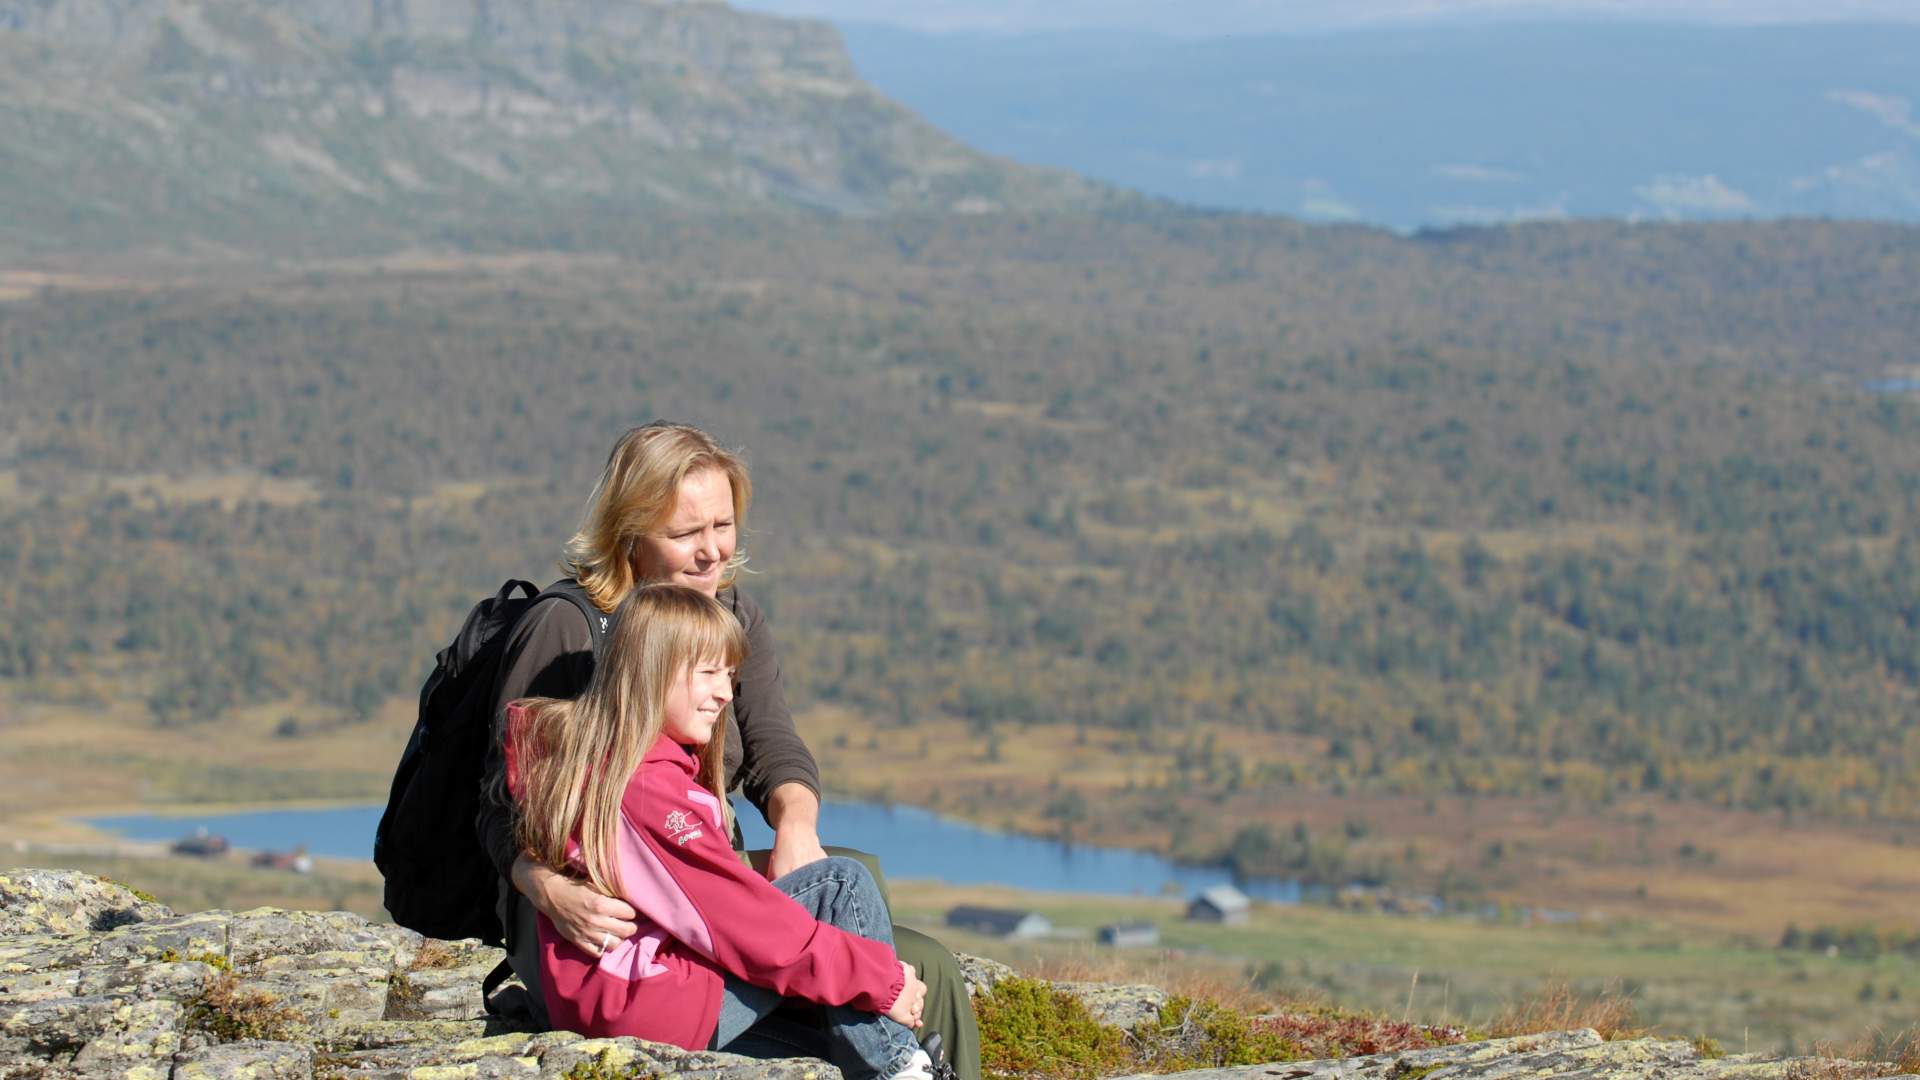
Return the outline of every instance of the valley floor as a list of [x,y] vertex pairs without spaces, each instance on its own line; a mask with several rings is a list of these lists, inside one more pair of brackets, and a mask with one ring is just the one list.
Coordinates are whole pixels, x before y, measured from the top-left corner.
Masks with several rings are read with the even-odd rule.
[[[1168,817],[1147,811],[1149,797],[1218,828],[1184,842],[1217,845],[1244,821],[1344,838],[1349,858],[1385,858],[1403,870],[1409,895],[1431,886],[1442,871],[1511,910],[1527,904],[1574,913],[1574,923],[1538,926],[1453,916],[1427,918],[1338,910],[1325,905],[1258,906],[1248,927],[1210,927],[1182,922],[1180,898],[1083,898],[899,881],[894,887],[903,920],[936,930],[956,948],[1025,965],[1052,964],[1114,977],[1139,968],[1161,983],[1188,978],[1277,1000],[1303,997],[1434,1023],[1481,1023],[1562,983],[1588,999],[1610,992],[1630,997],[1638,1020],[1669,1036],[1710,1036],[1731,1051],[1797,1051],[1907,1031],[1920,998],[1920,964],[1898,951],[1868,959],[1775,947],[1787,924],[1912,930],[1920,867],[1903,827],[1806,822],[1653,800],[1582,809],[1525,800],[1451,797],[1428,800],[1300,794],[1182,795],[1128,764],[1122,748],[1075,740],[1071,730],[1035,727],[1021,734],[1018,753],[963,752],[928,779],[927,745],[968,746],[963,730],[936,722],[877,733],[854,714],[818,708],[801,717],[833,791],[914,802],[988,826],[1058,836],[1063,826],[1047,809],[1066,775],[1101,811],[1069,824],[1077,841],[1169,850]],[[0,770],[0,857],[11,864],[72,866],[132,882],[180,910],[274,906],[348,910],[379,918],[379,881],[370,864],[325,860],[311,877],[249,868],[239,859],[204,861],[158,856],[136,845],[111,845],[72,818],[83,813],[335,799],[380,801],[411,719],[408,703],[394,700],[366,724],[286,740],[273,734],[281,709],[263,709],[227,730],[216,759],[199,732],[159,729],[129,711],[34,705],[16,711]],[[944,910],[959,902],[1029,907],[1048,915],[1065,939],[1012,945],[943,929]],[[1090,944],[1101,924],[1146,919],[1162,926],[1160,950],[1120,953]]]

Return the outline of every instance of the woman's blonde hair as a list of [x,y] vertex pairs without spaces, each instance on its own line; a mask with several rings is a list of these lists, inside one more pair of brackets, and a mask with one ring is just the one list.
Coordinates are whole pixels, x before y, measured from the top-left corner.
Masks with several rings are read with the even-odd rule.
[[[747,651],[744,631],[735,617],[716,600],[684,585],[656,584],[637,587],[619,607],[615,627],[584,694],[575,700],[536,698],[522,702],[528,713],[523,727],[513,733],[521,790],[516,828],[523,848],[548,867],[567,867],[569,839],[578,839],[581,862],[593,887],[608,895],[621,895],[617,855],[620,806],[630,778],[663,731],[666,700],[675,680],[687,677],[691,665],[719,660],[736,667]],[[726,829],[731,830],[731,811],[726,797],[724,760],[727,726],[725,714],[699,755],[697,779],[719,799]]]
[[[690,474],[717,468],[730,482],[736,537],[744,533],[746,515],[751,499],[751,484],[745,463],[702,430],[688,425],[658,421],[628,431],[617,441],[591,497],[579,531],[568,542],[561,569],[578,581],[601,610],[612,611],[636,583],[634,555],[636,544],[672,516],[681,485]],[[721,587],[730,586],[747,557],[738,546],[722,573]]]

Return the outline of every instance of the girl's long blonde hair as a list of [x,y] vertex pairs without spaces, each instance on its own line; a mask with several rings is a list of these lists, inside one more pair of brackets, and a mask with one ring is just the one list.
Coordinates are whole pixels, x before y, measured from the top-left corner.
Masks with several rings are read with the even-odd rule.
[[[517,737],[516,759],[522,790],[517,821],[518,839],[525,849],[550,868],[568,866],[568,841],[577,838],[588,881],[606,895],[620,895],[617,853],[620,806],[630,778],[663,731],[665,702],[675,680],[686,678],[692,665],[717,658],[736,667],[746,653],[745,633],[736,618],[716,600],[685,586],[659,584],[636,587],[619,606],[615,627],[584,694],[575,700],[536,698],[522,702],[529,714]],[[699,755],[697,780],[717,797],[730,832],[732,814],[726,798],[724,757],[727,726],[725,714]]]
[[[680,487],[690,474],[713,468],[728,477],[737,538],[744,535],[746,514],[751,502],[751,483],[745,463],[703,430],[689,425],[657,421],[625,432],[615,443],[602,475],[591,496],[581,526],[568,543],[560,567],[581,584],[602,611],[612,611],[636,582],[634,553],[637,542],[673,514]],[[729,586],[746,560],[745,550],[739,548],[722,572],[721,587]]]

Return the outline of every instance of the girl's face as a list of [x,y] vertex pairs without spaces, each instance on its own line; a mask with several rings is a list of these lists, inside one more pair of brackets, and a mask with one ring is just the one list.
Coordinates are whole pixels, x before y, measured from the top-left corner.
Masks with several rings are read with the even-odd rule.
[[711,739],[715,725],[719,723],[733,695],[734,668],[718,658],[711,658],[687,666],[673,680],[664,706],[664,733],[680,745],[705,746]]

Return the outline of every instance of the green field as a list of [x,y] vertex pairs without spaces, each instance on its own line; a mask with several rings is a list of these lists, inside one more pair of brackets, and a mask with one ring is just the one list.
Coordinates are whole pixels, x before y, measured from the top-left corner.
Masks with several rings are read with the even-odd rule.
[[[1326,907],[1255,904],[1248,926],[1230,927],[1184,922],[1179,900],[1094,898],[894,883],[895,912],[906,922],[933,928],[953,902],[982,902],[1027,907],[1046,915],[1060,932],[1084,932],[1086,940],[1014,944],[941,929],[936,932],[951,946],[1025,966],[1080,968],[1117,978],[1132,974],[1176,985],[1196,972],[1250,986],[1278,998],[1306,998],[1422,1022],[1482,1026],[1563,981],[1587,999],[1613,992],[1631,997],[1637,1023],[1672,1037],[1712,1037],[1729,1051],[1801,1051],[1854,1044],[1876,1032],[1891,1038],[1911,1028],[1920,991],[1920,966],[1902,956],[1867,961],[1783,951],[1731,938],[1655,925],[1619,921],[1600,927],[1503,925],[1451,917],[1426,918],[1350,913]],[[1094,931],[1106,922],[1151,919],[1162,928],[1160,949],[1112,950],[1091,944]]]

